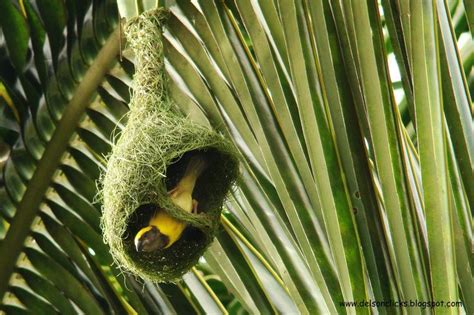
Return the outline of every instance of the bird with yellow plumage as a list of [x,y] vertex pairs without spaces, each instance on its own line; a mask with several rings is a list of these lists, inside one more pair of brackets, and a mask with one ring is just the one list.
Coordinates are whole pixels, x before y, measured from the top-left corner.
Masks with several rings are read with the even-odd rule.
[[[165,209],[156,207],[154,215],[150,219],[148,225],[140,229],[137,233],[134,239],[135,248],[137,252],[151,252],[156,250],[160,250],[168,248],[174,244],[181,236],[187,225],[186,223],[169,215]],[[187,212],[198,213],[198,201],[192,198],[192,194],[198,178],[208,165],[203,155],[196,155],[190,159],[184,174],[182,178],[174,188],[168,192],[169,196],[174,204]]]

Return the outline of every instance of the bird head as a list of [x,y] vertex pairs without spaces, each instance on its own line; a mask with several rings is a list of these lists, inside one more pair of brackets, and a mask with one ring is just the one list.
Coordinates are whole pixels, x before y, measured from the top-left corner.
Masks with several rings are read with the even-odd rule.
[[157,227],[153,225],[149,225],[141,229],[136,235],[134,240],[135,246],[137,252],[151,252],[165,248],[168,244],[169,240],[168,236],[164,235],[160,231]]

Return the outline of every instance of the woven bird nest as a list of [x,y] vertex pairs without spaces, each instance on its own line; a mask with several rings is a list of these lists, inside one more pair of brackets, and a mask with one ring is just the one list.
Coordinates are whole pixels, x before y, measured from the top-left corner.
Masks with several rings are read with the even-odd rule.
[[[110,251],[116,262],[121,268],[145,279],[159,282],[176,280],[194,265],[212,241],[218,227],[223,203],[238,174],[239,163],[233,145],[215,131],[195,123],[184,117],[176,108],[167,94],[162,45],[162,25],[166,19],[166,11],[159,9],[147,12],[129,22],[126,28],[127,39],[136,56],[136,71],[133,84],[133,92],[127,126],[123,130],[108,159],[107,170],[102,179],[103,214],[101,222],[105,241],[110,247]],[[168,248],[151,252],[136,252],[133,241],[134,236],[149,220],[156,206],[163,208],[173,217],[187,223],[187,227],[178,241]],[[196,214],[188,212],[175,205],[168,196],[168,191],[176,185],[182,176],[189,160],[195,154],[204,155],[209,165],[199,177],[193,192],[193,198],[199,201],[199,212]]]

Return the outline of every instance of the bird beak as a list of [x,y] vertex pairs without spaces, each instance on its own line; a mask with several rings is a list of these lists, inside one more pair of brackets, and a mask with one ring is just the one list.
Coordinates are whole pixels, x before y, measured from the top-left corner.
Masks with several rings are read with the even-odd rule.
[[143,249],[143,242],[139,239],[140,240],[135,240],[135,247],[137,252],[141,252]]

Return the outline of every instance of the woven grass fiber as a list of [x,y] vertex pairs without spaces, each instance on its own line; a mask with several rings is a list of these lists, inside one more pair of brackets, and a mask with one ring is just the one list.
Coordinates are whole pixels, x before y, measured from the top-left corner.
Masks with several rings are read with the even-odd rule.
[[[128,43],[134,51],[136,60],[136,71],[133,82],[133,92],[127,124],[116,143],[108,160],[106,173],[101,177],[103,212],[101,223],[104,238],[116,263],[122,270],[155,282],[164,282],[175,281],[195,264],[212,241],[219,226],[219,220],[224,200],[239,174],[239,163],[233,145],[217,132],[192,122],[179,112],[167,92],[162,43],[162,26],[166,20],[167,12],[161,9],[146,12],[130,21],[125,28]],[[149,253],[136,252],[133,241],[135,235],[148,221],[156,205],[165,209],[173,217],[185,221],[188,225],[181,238],[169,248]],[[198,179],[192,197],[199,201],[199,213],[195,214],[186,212],[173,204],[168,196],[167,191],[174,187],[183,174],[189,159],[198,152],[205,155],[209,166]]]

